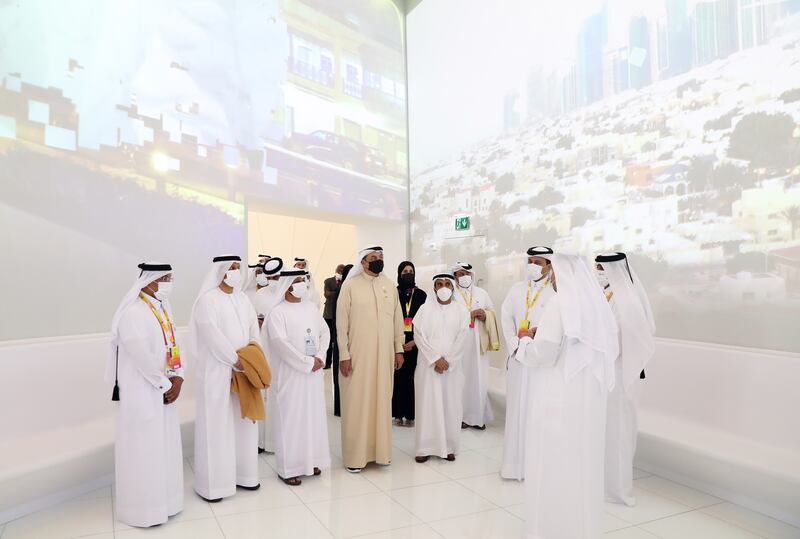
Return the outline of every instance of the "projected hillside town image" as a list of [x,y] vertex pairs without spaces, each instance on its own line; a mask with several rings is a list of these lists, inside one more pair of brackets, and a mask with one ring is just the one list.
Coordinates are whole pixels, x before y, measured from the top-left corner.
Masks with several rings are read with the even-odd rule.
[[[446,53],[468,46],[456,36],[430,36],[422,8],[408,18],[412,189],[411,222],[415,263],[439,264],[442,252],[479,263],[495,301],[503,297],[508,281],[521,276],[523,251],[531,244],[552,245],[555,250],[591,254],[603,251],[627,251],[650,293],[662,337],[794,351],[800,350],[796,327],[800,314],[800,1],[691,0],[613,1],[563,2],[541,9],[514,1],[517,25],[492,27],[492,20],[483,20],[486,38],[497,38],[513,52],[496,67],[481,57],[447,66],[449,77],[464,76],[464,91],[445,104],[424,77]],[[469,109],[467,102],[478,99],[482,104],[456,128],[427,123],[431,106]],[[471,231],[457,231],[453,219],[471,216]],[[468,11],[461,23],[470,24]]]
[[[81,300],[46,278],[56,261],[62,282],[79,280],[94,266],[122,281],[98,283],[103,304],[84,319],[55,312],[45,333],[59,335],[106,330],[120,284],[145,251],[174,262],[182,279],[192,283],[176,294],[177,312],[187,312],[205,269],[195,264],[217,253],[244,250],[246,203],[253,201],[397,221],[407,217],[407,160],[403,20],[391,0],[372,2],[320,0],[276,0],[229,3],[221,0],[180,1],[50,2],[0,2],[0,224],[6,230],[25,230],[23,237],[3,233],[0,248],[9,259],[31,261],[39,276],[11,291],[10,300],[51,296],[67,301]],[[0,340],[35,336],[42,330],[33,320],[48,307],[36,301],[22,303],[20,316],[0,328]],[[11,279],[5,267],[0,278]]]

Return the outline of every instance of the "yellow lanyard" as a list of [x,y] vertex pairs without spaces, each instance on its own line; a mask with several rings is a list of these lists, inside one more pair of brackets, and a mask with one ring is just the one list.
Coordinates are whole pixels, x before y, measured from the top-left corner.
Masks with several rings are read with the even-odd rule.
[[[164,309],[164,314],[166,318],[166,323],[162,318],[152,303],[148,300],[144,294],[140,292],[139,296],[148,306],[157,319],[161,327],[165,345],[175,347],[175,338],[172,324],[166,309]],[[170,337],[170,343],[167,342],[167,330],[169,331]]]
[[610,292],[605,293],[606,299],[610,302],[613,297],[614,294],[613,291],[608,291]]
[[406,318],[410,318],[410,312],[412,304],[413,297],[416,289],[413,289],[408,301],[405,305],[406,309],[405,314]]
[[549,277],[547,277],[545,281],[541,287],[539,287],[536,293],[533,298],[532,303],[530,300],[530,295],[533,281],[529,282],[528,288],[527,289],[525,301],[526,307],[525,315],[523,319],[527,321],[531,309],[535,306],[542,291],[549,283]]
[[473,302],[474,292],[471,288],[470,291],[469,301],[467,303],[467,298],[466,296],[459,287],[459,292],[463,299],[465,304],[467,304],[467,307],[470,312],[472,311],[472,306]]

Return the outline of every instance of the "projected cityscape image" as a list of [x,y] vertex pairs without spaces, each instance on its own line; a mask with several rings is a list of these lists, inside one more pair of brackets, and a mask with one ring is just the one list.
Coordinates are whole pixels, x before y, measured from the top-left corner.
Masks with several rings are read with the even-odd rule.
[[[496,135],[417,160],[412,147],[411,219],[416,263],[440,264],[442,253],[480,263],[494,298],[501,298],[509,281],[522,276],[521,254],[531,244],[552,245],[554,249],[590,255],[601,251],[628,251],[651,294],[662,337],[798,350],[795,322],[800,314],[800,1],[681,0],[629,2],[611,0],[607,2],[566,2],[563,9],[584,10],[574,31],[557,47],[526,50],[530,64],[524,67],[525,83],[506,88],[495,111],[499,116]],[[412,141],[430,128],[411,108]],[[455,231],[453,218],[471,215],[472,231]],[[413,84],[413,62],[426,60],[409,56],[410,76]],[[553,21],[530,21],[535,29]],[[409,33],[415,30],[410,16]]]

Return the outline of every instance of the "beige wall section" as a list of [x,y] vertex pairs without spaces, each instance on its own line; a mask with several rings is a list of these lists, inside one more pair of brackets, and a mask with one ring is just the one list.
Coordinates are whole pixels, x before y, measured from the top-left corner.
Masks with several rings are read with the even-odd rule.
[[304,257],[309,260],[310,267],[320,292],[324,279],[333,275],[338,263],[348,263],[357,245],[356,227],[350,224],[310,219],[290,216],[252,212],[248,213],[248,255],[251,262],[261,253],[281,257],[287,265],[291,266],[294,256]]
[[251,262],[261,253],[280,257],[290,264],[295,256],[308,258],[320,294],[324,279],[333,275],[338,263],[348,264],[353,262],[359,249],[368,246],[379,245],[385,248],[386,275],[394,281],[396,276],[396,266],[406,257],[407,225],[403,222],[360,220],[347,221],[328,220],[256,211],[249,211],[248,216],[248,257]]

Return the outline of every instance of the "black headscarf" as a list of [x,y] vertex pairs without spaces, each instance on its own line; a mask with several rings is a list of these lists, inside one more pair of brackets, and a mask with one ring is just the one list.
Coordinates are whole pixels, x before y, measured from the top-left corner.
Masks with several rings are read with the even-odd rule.
[[409,298],[415,287],[407,288],[401,283],[401,275],[404,269],[410,266],[416,274],[416,270],[414,264],[410,261],[404,261],[399,264],[397,272],[397,276],[398,290],[401,298],[405,300]]
[[352,270],[353,266],[352,264],[347,264],[349,265],[344,266],[344,269],[342,273],[342,283],[346,280],[349,273]]

